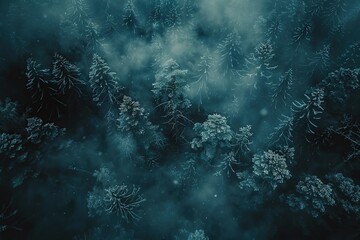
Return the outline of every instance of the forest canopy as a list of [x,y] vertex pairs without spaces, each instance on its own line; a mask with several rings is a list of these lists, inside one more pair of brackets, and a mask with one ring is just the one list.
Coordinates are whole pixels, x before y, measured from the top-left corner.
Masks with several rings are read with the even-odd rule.
[[2,0],[0,4],[0,179],[0,239],[146,240],[150,239],[199,240],[226,239],[360,239],[360,229],[360,34],[358,30],[360,19],[360,3],[356,0],[41,0]]

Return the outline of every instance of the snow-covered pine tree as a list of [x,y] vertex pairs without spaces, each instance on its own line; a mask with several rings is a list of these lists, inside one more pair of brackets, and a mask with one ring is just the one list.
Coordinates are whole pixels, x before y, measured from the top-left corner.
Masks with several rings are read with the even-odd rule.
[[[289,162],[292,160],[287,158],[285,155],[271,150],[268,150],[261,153],[255,154],[252,159],[252,169],[250,170],[241,171],[237,172],[237,176],[240,181],[239,186],[241,189],[259,192],[260,194],[265,195],[274,191],[279,185],[283,184],[292,177],[289,168]],[[259,201],[262,202],[261,198],[257,199],[252,199],[257,202]]]
[[181,16],[179,12],[178,6],[176,4],[172,4],[171,8],[169,10],[165,16],[165,25],[168,29],[172,31],[176,31],[176,30],[180,25],[181,27]]
[[219,68],[221,72],[223,75],[231,80],[232,79],[236,76],[238,75],[238,71],[240,70],[243,56],[242,51],[241,45],[240,38],[237,34],[233,33],[231,33],[226,36],[226,38],[218,45],[218,49],[217,49],[219,57]]
[[245,69],[242,74],[245,79],[245,81],[249,81],[249,83],[254,85],[255,89],[256,88],[264,89],[265,85],[268,84],[268,80],[272,77],[273,72],[277,67],[276,65],[272,65],[272,61],[275,55],[274,50],[270,42],[264,42],[255,47],[255,52],[251,53],[249,57],[245,58]]
[[259,81],[265,82],[272,77],[272,71],[278,67],[271,64],[271,63],[275,55],[274,50],[270,42],[263,42],[258,45],[253,53],[249,57],[245,58],[245,74],[246,76],[254,79],[254,87],[256,87]]
[[140,187],[133,185],[132,188],[124,184],[118,185],[114,174],[106,168],[101,168],[100,171],[96,171],[93,175],[96,179],[96,184],[93,188],[88,194],[87,201],[87,205],[89,212],[89,216],[99,216],[107,214],[115,214],[127,222],[136,221],[141,218],[138,213],[139,208],[141,207],[142,203],[146,201],[140,193]]
[[191,104],[189,100],[185,98],[184,94],[184,86],[187,84],[184,78],[187,74],[187,70],[182,70],[177,62],[172,59],[168,59],[161,67],[161,68],[155,76],[155,81],[153,84],[153,88],[152,92],[154,93],[158,107],[160,107],[164,113],[163,116],[166,120],[165,124],[169,125],[174,136],[178,136],[182,134],[182,129],[189,120],[186,116],[186,110],[190,108]]
[[119,31],[119,27],[117,23],[116,18],[111,14],[107,14],[106,17],[105,23],[102,29],[102,33],[107,37],[111,37],[111,36]]
[[38,112],[45,110],[49,113],[51,118],[55,114],[58,118],[60,115],[60,107],[65,105],[61,100],[59,95],[56,89],[56,85],[54,84],[53,77],[49,69],[42,69],[40,64],[31,58],[27,60],[27,66],[26,73],[27,81],[26,88],[31,92],[33,101],[36,106]]
[[66,58],[61,55],[57,53],[55,53],[53,63],[53,67],[52,72],[54,79],[53,79],[57,87],[57,90],[62,94],[69,94],[71,91],[77,94],[77,95],[81,95],[81,86],[85,84],[81,79],[80,69],[76,66],[68,61]]
[[312,27],[313,29],[311,22],[307,21],[301,23],[299,23],[299,27],[298,25],[294,30],[292,37],[292,44],[296,45],[296,49],[298,49],[303,42],[309,42],[311,39],[312,31]]
[[328,21],[326,22],[329,24],[334,24],[339,23],[342,19],[343,15],[346,11],[347,3],[347,1],[341,0],[333,0],[327,2],[325,12],[325,16],[326,16]]
[[295,210],[306,211],[314,217],[318,217],[323,214],[327,211],[329,207],[335,205],[335,202],[333,190],[331,186],[327,184],[323,183],[323,181],[316,176],[310,175],[306,175],[303,179],[298,182],[296,186],[296,193],[288,196],[286,201],[289,206]]
[[[324,89],[318,88],[310,90],[310,94],[305,94],[306,102],[302,101],[294,101],[292,110],[294,118],[296,124],[301,126],[305,125],[305,129],[306,133],[310,134],[314,134],[317,127],[316,122],[320,119],[320,115],[322,114],[324,110],[323,106],[324,100]],[[307,138],[308,142],[310,140]]]
[[277,12],[273,12],[275,13],[270,14],[267,20],[266,25],[267,29],[266,34],[267,39],[270,41],[274,41],[279,39],[281,33],[283,32],[284,28],[282,20],[280,15]]
[[195,133],[195,138],[192,139],[191,144],[191,148],[195,150],[200,150],[200,157],[204,160],[208,162],[213,161],[216,157],[220,155],[224,149],[227,150],[231,149],[233,140],[234,134],[230,127],[227,123],[227,119],[219,114],[209,114],[207,120],[202,123],[195,123],[193,129]]
[[347,69],[341,68],[337,70],[328,74],[328,76],[320,82],[319,87],[324,88],[325,96],[325,101],[327,106],[337,111],[337,109],[343,109],[351,99],[358,94],[358,90],[360,89],[360,68],[354,69]]
[[108,112],[114,105],[117,101],[116,94],[119,89],[117,80],[116,73],[111,71],[111,70],[107,63],[98,55],[94,53],[93,58],[92,66],[90,67],[89,78],[90,86],[92,90],[92,96],[93,100],[97,105],[105,108],[105,112]]
[[85,27],[85,34],[84,38],[85,42],[85,49],[87,54],[91,57],[93,53],[99,52],[101,45],[100,38],[100,34],[98,30],[99,27],[93,22],[91,21],[89,21]]
[[18,104],[8,98],[7,97],[4,101],[0,101],[0,132],[15,132],[10,130],[16,130],[20,121],[20,116],[17,110],[18,108]]
[[89,8],[86,1],[84,0],[72,0],[65,14],[68,16],[69,20],[70,21],[74,23],[80,30],[84,28],[86,25],[89,19]]
[[138,27],[138,23],[136,9],[133,0],[128,0],[125,5],[125,6],[122,18],[123,26],[129,31],[135,34]]
[[360,57],[360,41],[357,41],[346,48],[344,52],[339,58],[339,63],[342,67],[347,68],[354,68],[359,67]]
[[279,104],[283,105],[286,105],[288,100],[291,96],[289,92],[290,92],[293,82],[293,73],[292,69],[290,69],[282,75],[279,79],[277,83],[272,83],[272,104],[273,102],[275,109]]
[[325,74],[331,63],[330,60],[330,45],[326,44],[328,45],[324,45],[324,47],[318,51],[315,52],[312,57],[308,59],[308,63],[307,65],[310,69],[311,75],[315,73],[315,72],[319,72],[323,75]]
[[157,147],[162,147],[164,144],[164,140],[163,136],[161,132],[158,128],[158,126],[154,125],[150,122],[148,118],[149,114],[145,110],[138,102],[133,100],[131,97],[124,95],[123,99],[119,106],[119,114],[117,120],[116,118],[117,129],[126,134],[140,136],[138,139],[141,143],[141,145],[144,149],[148,150],[151,145]]
[[271,133],[269,137],[269,146],[271,146],[281,144],[290,145],[293,141],[293,131],[294,119],[292,116],[290,117],[283,115],[278,126],[274,128],[274,132]]
[[355,184],[353,179],[346,177],[341,173],[337,173],[326,176],[330,182],[330,184],[334,192],[335,198],[338,206],[347,214],[355,215],[357,218],[360,217],[360,186]]
[[203,94],[205,94],[207,98],[208,96],[208,83],[209,85],[211,71],[213,70],[213,61],[212,57],[209,54],[201,56],[200,60],[195,71],[194,77],[196,81],[192,84],[197,88],[197,93],[199,96],[199,106],[202,105]]
[[274,190],[278,185],[283,183],[287,180],[291,178],[291,174],[288,168],[287,160],[284,156],[277,153],[271,150],[266,151],[262,154],[255,154],[252,160],[253,164],[253,173],[258,180],[263,181],[270,185]]

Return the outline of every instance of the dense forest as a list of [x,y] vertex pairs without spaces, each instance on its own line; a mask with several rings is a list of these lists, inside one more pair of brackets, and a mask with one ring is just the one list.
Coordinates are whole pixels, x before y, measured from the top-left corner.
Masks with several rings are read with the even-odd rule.
[[360,1],[354,0],[1,0],[0,8],[0,239],[144,240],[152,239],[177,240],[258,239],[360,239],[360,31]]

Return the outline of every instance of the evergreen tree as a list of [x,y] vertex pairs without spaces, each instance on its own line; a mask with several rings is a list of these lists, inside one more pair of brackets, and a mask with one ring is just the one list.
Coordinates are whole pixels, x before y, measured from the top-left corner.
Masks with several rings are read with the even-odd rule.
[[269,137],[269,145],[273,145],[282,144],[288,145],[293,142],[293,131],[294,119],[292,116],[290,117],[283,115],[283,119],[280,120],[280,124],[276,127],[275,126],[274,132],[271,133]]
[[54,81],[57,87],[58,91],[62,94],[68,94],[72,91],[79,95],[81,94],[81,86],[85,84],[80,78],[81,77],[80,70],[78,67],[73,64],[72,64],[64,57],[57,53],[56,53],[54,57],[53,65],[52,74],[54,77]]
[[269,41],[272,41],[279,40],[280,35],[283,31],[284,29],[284,25],[281,18],[277,12],[273,12],[268,18],[266,23],[267,33],[266,31],[266,36]]
[[85,48],[88,55],[91,56],[95,53],[99,51],[101,47],[100,36],[98,29],[98,26],[94,23],[90,21],[89,21],[85,27],[85,34],[84,38],[85,42]]
[[169,30],[176,31],[176,30],[180,25],[181,27],[181,16],[178,9],[178,6],[174,5],[175,6],[171,6],[170,10],[168,12],[165,17],[165,25]]
[[286,105],[288,100],[291,96],[289,92],[291,89],[293,82],[293,73],[292,69],[289,69],[285,74],[280,77],[278,82],[272,84],[272,90],[273,92],[272,97],[272,101],[276,109],[279,104],[283,105]]
[[111,14],[107,14],[106,17],[105,23],[102,31],[103,33],[106,37],[110,37],[114,34],[119,32],[118,25],[115,17]]
[[94,53],[93,58],[92,66],[90,67],[89,78],[90,86],[92,90],[92,94],[93,100],[98,106],[105,107],[107,111],[115,105],[117,101],[116,94],[119,89],[117,80],[116,73],[111,71],[107,63],[98,55]]
[[292,194],[287,197],[287,204],[295,210],[306,211],[314,217],[318,217],[326,212],[329,207],[335,205],[335,202],[333,190],[331,186],[322,182],[319,178],[315,176],[307,175],[301,180],[297,183],[296,188],[296,194]]
[[41,69],[41,66],[37,62],[30,58],[27,62],[27,67],[26,72],[27,82],[26,86],[28,90],[32,92],[32,98],[37,108],[37,112],[44,110],[50,113],[50,118],[55,113],[58,118],[60,115],[60,107],[66,105],[60,100],[60,96],[57,92],[56,87],[53,80],[53,76],[51,74],[49,69]]
[[355,215],[355,217],[360,217],[360,186],[356,185],[352,179],[347,177],[340,173],[335,173],[337,174],[332,174],[327,176],[327,178],[330,182],[330,184],[334,192],[335,197],[334,197],[336,201],[338,206],[347,214]]
[[122,100],[119,107],[119,116],[117,119],[117,126],[120,131],[129,134],[133,134],[142,137],[139,139],[142,143],[141,145],[148,149],[152,143],[159,147],[163,146],[163,137],[160,131],[157,126],[153,125],[148,119],[148,113],[146,113],[144,108],[140,106],[139,102],[133,100],[129,97],[125,95]]
[[87,24],[89,20],[89,7],[86,1],[84,0],[71,0],[71,1],[68,8],[66,12],[67,17],[70,22],[76,25],[77,29],[81,32],[83,31]]
[[313,89],[309,94],[305,94],[306,102],[302,101],[294,101],[292,111],[293,111],[296,124],[301,126],[305,124],[305,129],[306,133],[310,134],[314,134],[317,127],[316,121],[320,120],[320,116],[324,110],[323,106],[324,100],[324,89]]
[[221,149],[228,149],[231,147],[233,138],[233,132],[230,127],[227,123],[226,118],[218,114],[210,114],[205,122],[201,123],[195,123],[193,130],[194,130],[196,136],[191,142],[191,147],[196,150],[201,150],[201,158],[206,161],[212,161],[221,151]]
[[134,33],[136,33],[136,29],[138,28],[138,23],[136,11],[135,6],[133,2],[133,0],[128,0],[125,5],[125,7],[124,12],[122,17],[123,25],[126,29]]
[[358,64],[360,61],[360,42],[356,42],[347,47],[343,54],[339,57],[339,64],[344,68],[355,68],[359,66]]
[[231,79],[238,75],[238,71],[240,70],[243,56],[241,45],[240,38],[237,34],[233,33],[231,33],[227,35],[227,37],[218,45],[219,65],[219,66],[224,76]]
[[272,65],[272,61],[275,55],[274,50],[272,46],[269,42],[265,42],[260,44],[256,47],[254,52],[249,57],[245,59],[245,68],[243,76],[245,79],[245,81],[249,81],[254,84],[254,87],[257,88],[264,89],[265,85],[272,76],[272,72],[278,67]]
[[137,134],[141,135],[145,134],[146,129],[150,124],[150,123],[147,118],[148,118],[148,114],[146,114],[144,108],[140,107],[140,106],[139,102],[135,101],[133,101],[130,97],[126,96],[124,96],[122,101],[120,104],[119,110],[118,127],[121,131],[129,132],[133,132]]
[[327,17],[328,21],[328,23],[333,24],[337,23],[341,21],[343,15],[346,11],[347,4],[345,3],[348,1],[340,0],[334,0],[327,2],[326,6],[325,15]]
[[189,120],[186,116],[186,112],[188,108],[190,108],[191,104],[189,100],[185,98],[184,94],[184,86],[187,84],[184,78],[187,74],[187,70],[182,70],[177,62],[172,59],[168,59],[162,66],[158,73],[156,74],[152,92],[154,93],[158,106],[163,110],[164,114],[163,116],[166,120],[165,124],[169,125],[174,136],[180,136],[185,125]]
[[213,70],[213,61],[211,56],[209,55],[205,55],[200,58],[200,62],[197,66],[196,71],[193,77],[197,80],[193,83],[198,90],[197,89],[197,93],[199,96],[199,105],[202,105],[203,94],[205,94],[208,98],[208,93],[209,89],[208,85],[209,85],[211,71]]
[[330,45],[325,45],[322,49],[314,53],[312,57],[310,58],[309,59],[308,65],[310,68],[311,75],[316,71],[318,71],[323,75],[328,69],[330,65]]
[[292,37],[292,44],[296,45],[296,49],[298,49],[303,42],[308,42],[311,40],[312,30],[312,25],[310,22],[306,21],[301,23],[294,29],[294,31]]
[[18,106],[17,102],[12,101],[8,98],[6,98],[5,101],[0,101],[0,132],[9,132],[15,128],[20,121],[20,117],[18,112],[17,110]]
[[354,70],[341,68],[337,70],[328,74],[328,76],[319,83],[319,87],[323,88],[325,93],[325,97],[326,105],[332,108],[337,109],[343,109],[345,105],[347,105],[348,101],[354,97],[357,93],[360,87],[360,69],[352,69]]
[[222,175],[222,172],[225,172],[228,177],[229,177],[231,173],[236,174],[236,165],[239,165],[240,163],[239,159],[237,159],[234,152],[229,152],[231,153],[221,155],[220,158],[221,159],[219,164],[216,166],[218,170],[216,171],[215,175],[220,176],[218,175]]
[[141,188],[134,186],[131,188],[124,184],[120,185],[116,184],[115,176],[106,168],[101,168],[100,171],[96,171],[93,175],[97,180],[95,185],[92,190],[88,193],[87,204],[90,216],[100,216],[106,214],[115,214],[123,219],[127,222],[136,221],[140,219],[138,212],[138,210],[142,203],[146,201],[139,192]]

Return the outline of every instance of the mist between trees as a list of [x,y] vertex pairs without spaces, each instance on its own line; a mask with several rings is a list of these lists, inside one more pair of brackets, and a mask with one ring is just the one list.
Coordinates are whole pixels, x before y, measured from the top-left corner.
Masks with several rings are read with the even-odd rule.
[[360,19],[360,3],[355,0],[134,0],[18,0],[0,2],[1,55],[0,74],[0,239],[54,239],[95,240],[153,239],[196,240],[229,239],[358,239],[360,210],[360,107],[360,36],[357,30]]

